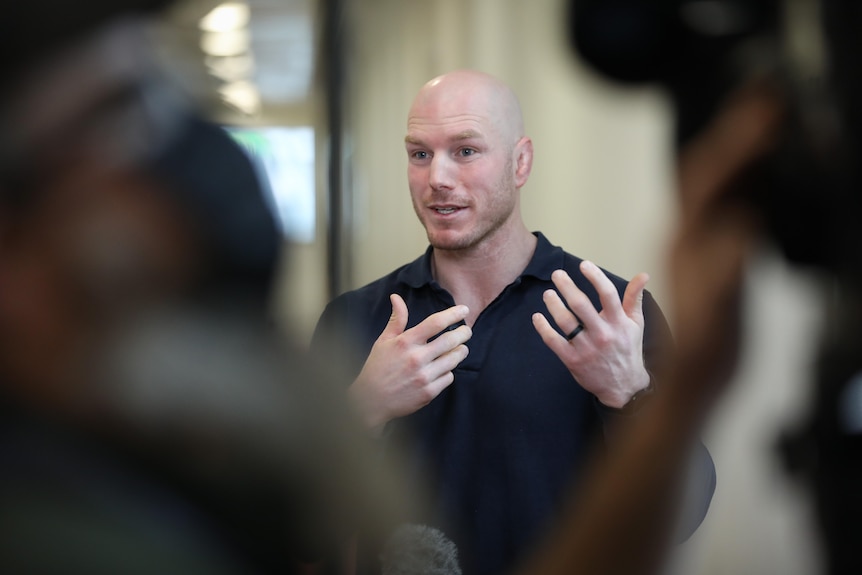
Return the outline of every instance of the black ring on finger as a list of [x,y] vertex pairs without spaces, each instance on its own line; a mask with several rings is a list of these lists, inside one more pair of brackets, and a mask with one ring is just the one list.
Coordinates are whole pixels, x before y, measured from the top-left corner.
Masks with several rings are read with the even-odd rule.
[[579,322],[578,324],[566,337],[567,340],[570,341],[576,337],[579,333],[585,329],[585,327],[583,323]]

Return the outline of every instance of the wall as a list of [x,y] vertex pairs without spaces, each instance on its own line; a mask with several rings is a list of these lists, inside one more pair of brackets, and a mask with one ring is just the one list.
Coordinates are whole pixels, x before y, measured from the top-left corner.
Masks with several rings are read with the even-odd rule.
[[619,274],[629,276],[645,269],[656,276],[652,288],[661,293],[662,274],[658,257],[672,219],[673,196],[669,190],[666,160],[666,110],[660,95],[650,91],[630,93],[602,85],[566,52],[560,20],[562,4],[555,0],[526,3],[516,0],[439,1],[418,3],[389,0],[365,0],[353,6],[358,23],[353,116],[356,189],[356,286],[367,282],[416,257],[426,246],[425,236],[412,211],[406,181],[406,156],[403,146],[407,112],[413,96],[424,82],[439,74],[456,68],[475,68],[496,75],[510,84],[522,100],[527,132],[533,139],[536,151],[533,175],[523,190],[523,207],[528,228],[543,231],[551,240],[579,256],[591,258]]

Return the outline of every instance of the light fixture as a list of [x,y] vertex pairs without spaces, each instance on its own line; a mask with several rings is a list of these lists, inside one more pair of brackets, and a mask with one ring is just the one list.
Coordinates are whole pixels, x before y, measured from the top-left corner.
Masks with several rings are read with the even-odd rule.
[[211,32],[221,32],[235,30],[246,27],[250,18],[250,10],[247,4],[239,2],[227,2],[219,5],[214,8],[205,16],[200,21],[199,26],[201,30]]
[[247,52],[250,48],[250,34],[248,29],[243,28],[241,29],[217,32],[206,32],[201,35],[201,49],[207,54],[213,56],[235,56]]
[[248,81],[242,80],[223,85],[219,90],[220,95],[225,102],[242,112],[248,115],[255,115],[259,110],[261,105],[259,92],[256,86]]
[[254,72],[254,59],[251,53],[244,53],[234,56],[219,57],[209,56],[205,57],[205,63],[210,74],[215,77],[227,82],[235,81],[251,77]]

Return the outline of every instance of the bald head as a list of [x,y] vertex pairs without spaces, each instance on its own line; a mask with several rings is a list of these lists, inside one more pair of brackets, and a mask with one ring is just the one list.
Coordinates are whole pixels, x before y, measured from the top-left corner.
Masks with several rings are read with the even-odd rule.
[[460,70],[434,78],[421,88],[409,111],[405,141],[408,181],[415,210],[435,250],[464,253],[473,250],[478,253],[486,248],[495,250],[504,245],[532,246],[535,239],[523,223],[520,213],[520,190],[529,177],[532,164],[532,141],[524,135],[520,105],[512,90],[496,78],[476,71]]
[[415,98],[408,117],[408,125],[431,111],[438,112],[445,110],[466,116],[482,116],[507,145],[513,145],[524,136],[523,119],[520,104],[515,94],[509,86],[493,76],[473,70],[459,70],[436,77],[425,84]]

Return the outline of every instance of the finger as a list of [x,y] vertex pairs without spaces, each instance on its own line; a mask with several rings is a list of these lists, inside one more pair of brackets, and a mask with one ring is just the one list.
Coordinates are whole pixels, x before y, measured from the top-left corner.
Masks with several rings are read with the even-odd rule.
[[467,306],[461,305],[456,305],[431,315],[415,326],[408,331],[414,336],[417,342],[425,342],[447,328],[464,320],[469,312]]
[[447,331],[442,334],[438,337],[428,342],[423,351],[423,358],[428,362],[432,362],[436,359],[450,352],[454,349],[466,343],[472,336],[472,331],[467,325],[462,325],[455,329]]
[[628,317],[642,324],[643,315],[642,308],[644,290],[649,278],[648,274],[644,273],[640,273],[633,278],[627,286],[624,294],[622,304],[624,312]]
[[429,379],[432,380],[442,377],[451,372],[469,355],[469,348],[465,345],[459,345],[440,356],[428,365],[428,370]]
[[583,293],[576,285],[566,271],[560,269],[553,272],[551,277],[554,284],[559,291],[571,311],[588,327],[598,325],[599,321],[599,314],[586,294]]
[[460,345],[438,358],[427,367],[430,381],[425,387],[426,398],[429,402],[435,398],[447,387],[454,381],[454,375],[453,370],[466,358],[469,353],[467,346]]
[[565,305],[556,291],[549,289],[543,293],[543,300],[547,308],[549,313],[560,330],[565,334],[571,333],[581,321]]
[[390,295],[390,300],[392,307],[392,312],[388,322],[384,330],[379,338],[384,340],[393,338],[402,334],[406,327],[408,319],[408,309],[406,304],[400,295],[394,293]]
[[620,319],[624,313],[620,299],[619,293],[614,285],[601,269],[591,262],[586,260],[580,263],[580,270],[597,291],[600,300],[603,313],[607,319],[611,321]]
[[543,314],[537,312],[532,315],[533,326],[542,339],[546,346],[558,356],[561,357],[565,354],[572,352],[572,347],[568,345],[568,341],[553,328]]
[[429,398],[429,402],[435,398],[450,385],[454,382],[454,373],[451,371],[447,371],[431,382],[425,388]]

